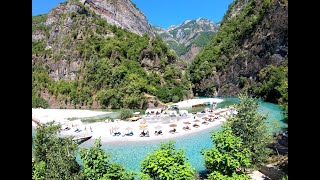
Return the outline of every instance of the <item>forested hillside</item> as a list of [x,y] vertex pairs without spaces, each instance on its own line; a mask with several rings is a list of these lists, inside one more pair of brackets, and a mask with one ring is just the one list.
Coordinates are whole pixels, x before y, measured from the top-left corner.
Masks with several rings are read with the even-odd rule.
[[191,87],[175,64],[177,58],[175,54],[169,50],[161,38],[153,38],[146,34],[141,36],[109,24],[108,21],[77,0],[70,0],[53,9],[47,15],[32,16],[32,100],[33,107],[72,108],[99,108],[103,107],[118,108],[141,108],[147,106],[147,98],[143,95],[146,93],[157,96],[159,100],[164,102],[181,100],[187,96]]
[[250,94],[263,97],[268,101],[278,103],[287,106],[288,96],[287,92],[288,86],[287,80],[288,74],[288,1],[284,0],[236,0],[230,6],[222,21],[218,32],[214,35],[212,40],[202,50],[195,58],[188,68],[188,72],[192,85],[193,92],[198,95],[211,96],[234,96],[241,92],[247,92]]

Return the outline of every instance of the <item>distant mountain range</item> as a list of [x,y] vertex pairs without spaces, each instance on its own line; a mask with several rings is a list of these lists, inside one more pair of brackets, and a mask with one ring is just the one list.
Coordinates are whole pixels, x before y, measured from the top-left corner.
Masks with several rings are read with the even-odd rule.
[[154,32],[162,37],[163,40],[168,44],[169,48],[175,51],[180,58],[188,63],[190,63],[194,57],[198,54],[202,47],[206,45],[210,41],[212,37],[217,31],[219,27],[219,24],[203,18],[199,18],[195,20],[186,20],[181,24],[177,25],[173,25],[165,29],[158,26],[152,26]]

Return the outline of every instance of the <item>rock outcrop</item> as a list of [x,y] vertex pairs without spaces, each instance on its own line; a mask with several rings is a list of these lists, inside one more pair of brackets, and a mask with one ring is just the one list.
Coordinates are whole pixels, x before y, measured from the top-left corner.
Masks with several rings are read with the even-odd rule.
[[205,46],[195,59],[189,69],[193,79],[193,92],[198,95],[215,96],[213,95],[224,96],[235,96],[243,90],[242,81],[244,81],[252,87],[258,82],[258,73],[269,65],[278,66],[288,62],[288,10],[287,1],[274,1],[260,0],[256,1],[250,0],[237,0],[230,8],[227,12],[223,20],[219,29],[219,37],[215,38]]
[[144,14],[140,11],[137,8],[130,0],[81,0],[81,2],[91,10],[102,17],[102,18],[106,19],[109,24],[112,24],[122,28],[126,29],[131,32],[141,35],[146,33],[154,38],[155,35]]

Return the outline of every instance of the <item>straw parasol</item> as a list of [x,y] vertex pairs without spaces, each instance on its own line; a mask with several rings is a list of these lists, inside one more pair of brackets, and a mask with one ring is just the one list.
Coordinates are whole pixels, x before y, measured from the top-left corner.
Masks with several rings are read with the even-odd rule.
[[209,117],[216,117],[213,115],[209,115]]
[[157,129],[161,129],[163,127],[160,125],[158,125],[154,128]]
[[210,118],[207,117],[203,117],[202,119],[206,120]]
[[148,125],[146,124],[140,124],[139,126],[141,130],[146,130],[148,127]]
[[200,120],[196,119],[198,120],[194,120],[193,122],[200,122]]
[[185,124],[190,124],[192,123],[185,121],[187,122],[182,122]]
[[149,128],[147,127],[140,127],[140,130],[147,130]]
[[148,127],[148,124],[140,124],[139,126],[140,128],[147,127]]
[[172,127],[176,127],[178,125],[174,124],[171,124],[168,126]]
[[131,130],[134,128],[129,127],[125,128],[127,131],[128,129],[128,134],[130,129]]

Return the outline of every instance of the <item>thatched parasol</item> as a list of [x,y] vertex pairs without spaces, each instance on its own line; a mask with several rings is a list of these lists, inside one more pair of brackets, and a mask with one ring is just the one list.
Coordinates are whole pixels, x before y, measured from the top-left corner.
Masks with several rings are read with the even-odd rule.
[[190,124],[192,123],[185,121],[187,122],[182,122],[185,124]]
[[210,118],[207,117],[203,117],[202,119],[206,120]]
[[134,128],[129,127],[125,128],[127,131],[128,129],[128,134],[130,129],[131,130]]
[[174,124],[171,124],[168,126],[172,127],[176,127],[178,125]]
[[193,122],[200,122],[200,120],[196,119],[198,120],[194,120]]

